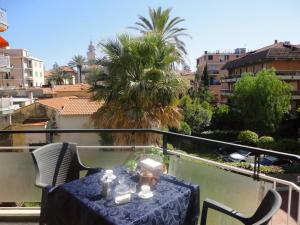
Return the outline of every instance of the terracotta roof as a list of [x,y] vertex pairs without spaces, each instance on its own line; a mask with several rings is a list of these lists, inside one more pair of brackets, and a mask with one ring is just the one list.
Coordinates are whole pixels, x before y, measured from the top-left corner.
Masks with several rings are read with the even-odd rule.
[[52,76],[52,71],[45,71],[44,73],[44,77],[48,77]]
[[55,94],[55,91],[51,88],[42,88],[43,92],[43,94],[48,95],[46,94],[51,94],[51,95]]
[[[76,73],[73,68],[72,68],[68,66],[60,66],[59,68],[63,70],[64,72],[75,73],[76,75]],[[45,71],[44,73],[44,77],[48,77],[52,75],[53,74],[52,71],[54,70],[48,70],[50,71]]]
[[52,108],[59,110],[62,110],[65,105],[66,101],[70,98],[72,98],[70,97],[76,98],[76,96],[68,96],[66,97],[60,97],[56,98],[44,99],[38,101],[40,104],[45,105]]
[[46,126],[48,122],[49,119],[45,118],[31,118],[27,119],[23,122],[22,126]]
[[90,86],[87,84],[76,84],[72,85],[56,85],[52,88],[42,88],[44,94],[54,94],[58,92],[87,92]]
[[60,115],[90,115],[97,111],[101,106],[101,103],[93,101],[92,101],[88,98],[70,98],[66,103],[62,111],[60,111]]
[[62,66],[60,67],[63,71],[68,72],[76,73],[73,68],[72,68],[68,66]]
[[75,84],[73,85],[57,85],[53,87],[53,90],[56,92],[71,92],[82,91],[86,91],[88,90],[90,86],[87,84]]
[[97,111],[101,106],[101,103],[92,101],[88,98],[79,97],[73,96],[67,96],[69,97],[64,97],[54,98],[41,100],[37,101],[41,104],[55,109],[58,110],[60,115],[90,115]]
[[251,65],[262,62],[268,61],[279,60],[283,60],[296,59],[300,60],[300,50],[299,46],[281,42],[250,52],[244,56],[226,63],[223,67],[222,69],[230,69],[239,67],[244,66]]

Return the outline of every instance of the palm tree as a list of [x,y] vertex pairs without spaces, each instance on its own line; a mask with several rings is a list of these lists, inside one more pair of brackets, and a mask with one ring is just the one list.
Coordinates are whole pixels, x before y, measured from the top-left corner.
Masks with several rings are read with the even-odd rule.
[[143,34],[150,32],[155,32],[161,35],[163,40],[167,42],[175,44],[182,59],[187,53],[184,42],[180,40],[180,36],[189,36],[186,32],[186,28],[179,27],[177,26],[185,20],[179,17],[170,18],[171,9],[169,8],[164,10],[160,7],[156,8],[158,9],[149,8],[149,14],[150,20],[143,16],[139,16],[139,21],[135,23],[137,26],[128,28],[137,30]]
[[82,68],[86,63],[86,58],[84,56],[80,55],[75,55],[69,63],[68,65],[71,67],[76,67],[79,73],[79,82],[82,83]]
[[[93,99],[103,102],[103,106],[92,116],[97,125],[106,128],[156,128],[177,127],[181,119],[181,115],[177,107],[178,96],[182,93],[186,91],[186,85],[178,75],[171,69],[171,65],[179,60],[176,47],[172,44],[165,44],[157,33],[147,33],[146,35],[137,38],[133,38],[127,35],[121,35],[115,40],[108,41],[100,44],[105,55],[101,62],[107,72],[106,78],[92,86],[90,91],[93,95]],[[138,134],[136,142],[145,143],[156,140],[157,136],[149,136],[149,134]],[[129,143],[133,141],[132,136],[120,135],[114,137],[117,142]]]
[[71,79],[71,76],[67,73],[61,68],[57,66],[58,67],[54,66],[56,67],[53,67],[52,74],[48,79],[48,82],[53,82],[58,85],[60,85],[64,84],[65,80],[70,79]]

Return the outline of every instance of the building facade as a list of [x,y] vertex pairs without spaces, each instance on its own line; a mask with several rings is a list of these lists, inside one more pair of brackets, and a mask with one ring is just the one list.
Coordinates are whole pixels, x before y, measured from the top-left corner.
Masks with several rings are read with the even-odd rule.
[[220,83],[221,78],[227,75],[227,70],[222,69],[223,66],[228,62],[236,59],[241,57],[246,54],[246,49],[244,48],[238,48],[233,52],[218,52],[220,51],[213,52],[209,52],[205,51],[204,54],[197,59],[197,69],[200,74],[204,74],[202,73],[207,65],[207,69],[209,81],[209,89],[214,95],[216,101],[219,102],[223,102],[224,100],[223,98],[222,100],[220,89],[221,91],[221,81]]
[[[7,54],[3,53],[0,53],[0,87],[6,86],[8,84],[9,86],[9,83],[10,82],[4,81],[9,79],[10,71],[10,58]],[[7,20],[6,11],[2,9],[0,9],[0,32],[4,32],[7,30],[8,26]],[[4,38],[0,36],[0,49],[3,49],[9,45],[9,44]]]
[[0,55],[2,54],[8,56],[10,59],[10,72],[6,74],[6,76],[2,78],[2,83],[4,87],[10,86],[15,87],[41,87],[44,83],[44,65],[42,60],[34,57],[30,56],[28,51],[24,49],[0,49]]
[[[77,74],[74,69],[68,66],[60,66],[59,68],[61,69],[68,78],[64,79],[63,80],[63,85],[74,85],[76,80]],[[50,86],[58,85],[55,81],[51,81],[51,76],[53,76],[53,70],[48,70],[50,71],[45,71],[44,76],[44,83],[47,85],[52,85]]]
[[228,96],[232,95],[233,90],[235,82],[241,77],[241,74],[247,72],[256,73],[263,69],[270,69],[274,68],[279,78],[284,81],[291,85],[292,89],[292,108],[300,107],[300,45],[293,45],[289,42],[279,42],[275,40],[274,44],[251,52],[242,57],[232,61],[225,64],[222,69],[226,69],[228,71],[228,75],[223,79],[221,80],[222,86],[221,93],[222,97],[228,100]]

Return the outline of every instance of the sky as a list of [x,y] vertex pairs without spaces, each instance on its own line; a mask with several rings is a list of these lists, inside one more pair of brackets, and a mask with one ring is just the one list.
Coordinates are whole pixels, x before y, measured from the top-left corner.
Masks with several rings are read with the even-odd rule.
[[[10,48],[23,48],[29,50],[32,56],[43,59],[47,70],[56,62],[60,65],[66,65],[76,53],[86,56],[88,44],[91,40],[96,44],[104,40],[115,38],[117,34],[124,32],[136,34],[134,30],[126,29],[137,21],[139,15],[148,16],[148,7],[155,7],[172,8],[171,16],[178,16],[186,20],[180,26],[187,28],[187,32],[192,37],[183,39],[186,44],[188,52],[188,61],[192,69],[195,69],[196,60],[205,50],[212,51],[231,51],[239,47],[244,47],[248,50],[252,50],[272,44],[276,40],[300,44],[300,0],[211,0],[207,1],[201,0],[25,0],[0,0],[0,7],[5,9],[7,13],[9,28],[6,32],[1,34],[10,44]],[[101,51],[97,47],[97,57],[101,56]]]

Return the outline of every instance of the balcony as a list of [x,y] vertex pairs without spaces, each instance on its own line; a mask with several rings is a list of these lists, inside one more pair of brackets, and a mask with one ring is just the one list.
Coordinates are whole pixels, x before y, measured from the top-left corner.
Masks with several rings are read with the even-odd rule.
[[300,80],[300,70],[296,70],[294,71],[276,71],[276,74],[280,79],[285,80]]
[[221,78],[221,82],[225,83],[236,82],[239,77],[240,79],[241,75],[239,74],[234,74],[236,75],[231,75],[227,76],[222,79]]
[[221,89],[221,95],[226,96],[232,96],[233,95],[233,91],[228,89]]
[[295,100],[300,100],[300,90],[296,90],[292,91],[292,99]]
[[5,10],[0,8],[0,32],[3,32],[7,30],[8,26],[7,19],[7,15]]
[[1,55],[0,56],[0,72],[10,72],[10,58],[9,56]]
[[[84,146],[77,142],[81,161],[86,165],[94,167],[111,168],[121,165],[138,155],[143,156],[155,150],[169,156],[168,173],[183,179],[200,185],[200,207],[205,198],[209,197],[250,215],[257,206],[268,189],[276,189],[281,195],[283,199],[282,207],[272,219],[272,225],[295,225],[300,223],[300,188],[294,183],[276,177],[263,174],[259,172],[259,167],[252,171],[239,168],[192,155],[187,154],[182,151],[168,149],[168,143],[177,142],[179,150],[187,150],[185,143],[193,144],[195,153],[211,153],[219,147],[229,146],[237,150],[241,148],[254,152],[259,162],[260,155],[268,154],[280,157],[286,157],[296,160],[300,160],[300,156],[282,153],[229,143],[157,130],[145,129],[117,129],[111,130],[104,129],[92,130],[51,130],[11,131],[0,131],[0,135],[17,135],[18,139],[32,140],[39,135],[47,136],[47,142],[60,141],[80,140],[88,137],[93,133],[112,133],[120,135],[127,135],[132,141],[132,145],[112,146],[86,145]],[[34,167],[30,152],[37,147],[30,144],[25,146],[8,146],[0,147],[0,202],[39,202],[41,195],[40,189],[34,187],[35,179]],[[39,207],[19,208],[15,207],[7,208],[1,207],[0,212],[0,221],[17,221],[35,224],[39,216]],[[135,145],[136,137],[142,133],[159,135],[161,146],[151,145]],[[229,218],[212,212],[208,224],[239,224]]]

